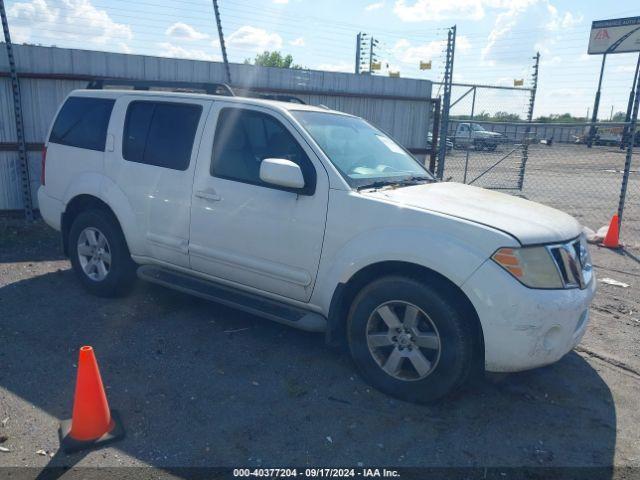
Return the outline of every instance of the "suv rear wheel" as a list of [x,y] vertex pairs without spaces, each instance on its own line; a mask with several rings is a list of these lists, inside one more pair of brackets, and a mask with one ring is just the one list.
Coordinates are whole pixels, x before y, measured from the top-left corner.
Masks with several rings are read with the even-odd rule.
[[429,402],[444,396],[463,384],[471,371],[474,360],[474,334],[463,311],[452,299],[425,283],[409,278],[397,276],[388,276],[375,281],[362,289],[353,302],[348,319],[348,335],[351,354],[362,375],[374,387],[388,394],[407,401],[418,402]]
[[123,235],[119,225],[109,212],[101,210],[89,210],[79,214],[74,221],[70,229],[68,242],[70,259],[74,270],[80,281],[87,290],[96,295],[106,297],[123,295],[129,291],[136,278],[135,273],[136,266],[131,257]]

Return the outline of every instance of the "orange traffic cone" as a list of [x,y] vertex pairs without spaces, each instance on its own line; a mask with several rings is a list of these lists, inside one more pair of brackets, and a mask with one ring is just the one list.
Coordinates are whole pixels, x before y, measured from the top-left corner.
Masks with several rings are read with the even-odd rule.
[[619,224],[618,215],[614,214],[610,223],[610,225],[602,244],[604,247],[613,248],[620,248],[619,239]]
[[80,350],[72,419],[61,422],[59,432],[61,447],[67,453],[103,445],[124,438],[125,434],[122,424],[116,411],[110,411],[92,346],[82,346]]

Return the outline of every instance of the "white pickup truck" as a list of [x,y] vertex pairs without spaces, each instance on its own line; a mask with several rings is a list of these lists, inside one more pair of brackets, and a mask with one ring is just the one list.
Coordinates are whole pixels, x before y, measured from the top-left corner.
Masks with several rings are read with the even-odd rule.
[[82,285],[95,295],[112,296],[127,293],[136,277],[232,306],[297,328],[324,333],[331,344],[347,343],[357,367],[368,382],[386,393],[409,401],[428,402],[461,387],[469,377],[482,371],[509,372],[539,367],[559,360],[579,342],[586,329],[596,284],[587,247],[578,222],[563,212],[518,198],[462,184],[439,182],[398,143],[361,118],[313,106],[231,96],[107,89],[72,91],[59,110],[46,140],[38,200],[43,219],[62,234],[63,246]]
[[456,129],[453,141],[455,148],[468,148],[472,147],[476,150],[496,151],[498,145],[506,141],[506,136],[497,132],[488,131],[483,127],[476,123],[468,123],[458,123]]

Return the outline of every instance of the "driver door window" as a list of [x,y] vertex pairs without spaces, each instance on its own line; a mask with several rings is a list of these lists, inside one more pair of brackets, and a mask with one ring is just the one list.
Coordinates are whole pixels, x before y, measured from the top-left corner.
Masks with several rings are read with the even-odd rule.
[[212,176],[240,182],[272,188],[279,188],[262,182],[259,175],[261,161],[267,158],[277,158],[290,160],[300,166],[305,180],[305,186],[300,193],[309,195],[313,194],[315,187],[315,171],[307,155],[291,134],[278,120],[267,114],[258,111],[235,108],[223,108],[220,113],[214,138],[213,153],[210,172]]

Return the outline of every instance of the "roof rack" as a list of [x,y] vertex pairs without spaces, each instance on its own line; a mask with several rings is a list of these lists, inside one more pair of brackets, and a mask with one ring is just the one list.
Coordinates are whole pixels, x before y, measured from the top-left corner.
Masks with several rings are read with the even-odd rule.
[[[180,92],[186,92],[203,93],[214,95],[233,96],[237,96],[236,92],[227,84],[223,83],[216,83],[176,81],[144,80],[137,80],[118,78],[101,78],[90,81],[86,88],[89,89],[105,89],[111,87],[129,87],[135,90],[167,90]],[[285,94],[260,93],[255,91],[247,90],[243,96],[294,103],[305,104],[305,102],[297,97]]]
[[283,94],[256,93],[250,92],[249,96],[256,98],[272,100],[293,103],[297,103],[305,105],[305,102],[299,98],[294,96]]
[[230,86],[224,83],[201,83],[174,81],[142,80],[135,80],[116,78],[104,78],[92,80],[87,86],[86,89],[104,89],[108,87],[131,87],[135,90],[150,90],[169,89],[172,91],[195,92],[202,92],[214,95],[235,96],[234,92]]

